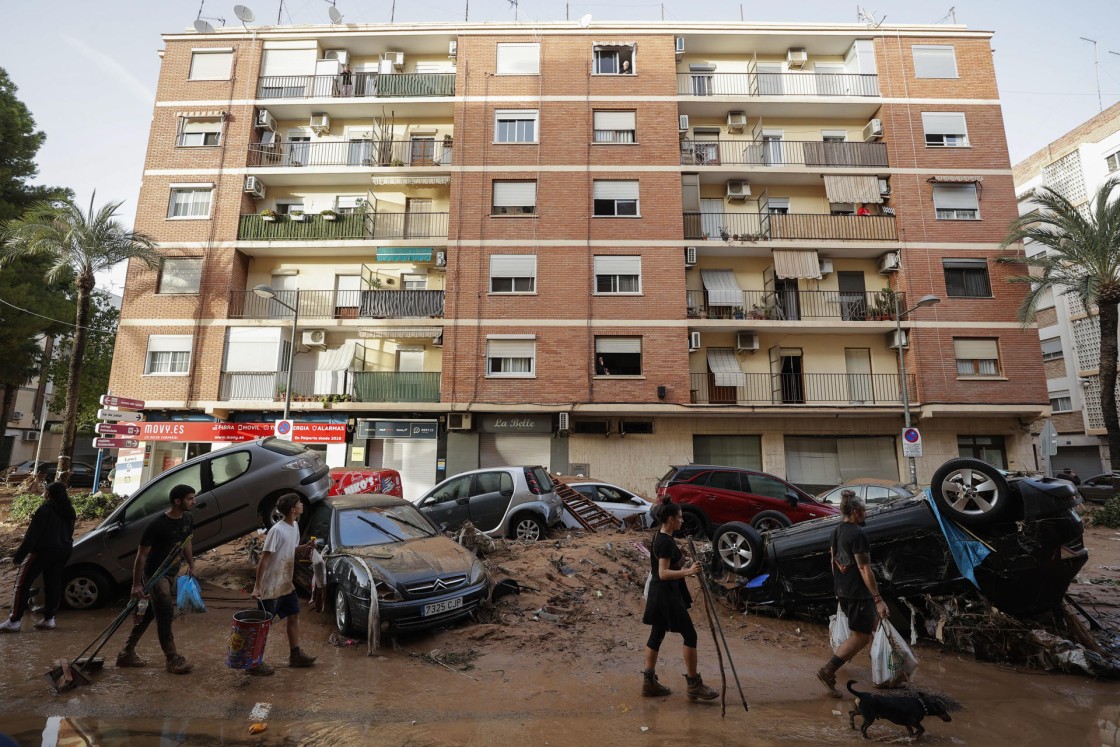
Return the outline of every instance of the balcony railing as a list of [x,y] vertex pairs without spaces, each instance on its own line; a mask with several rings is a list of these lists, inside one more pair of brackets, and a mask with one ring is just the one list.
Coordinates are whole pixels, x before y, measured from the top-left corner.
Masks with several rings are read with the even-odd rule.
[[[691,373],[691,402],[697,404],[756,405],[798,406],[803,405],[902,405],[901,378],[898,374],[786,374],[742,373],[742,384],[735,386],[717,386],[715,373]],[[908,374],[907,382],[911,403],[915,403],[915,378]]]
[[251,145],[249,151],[248,165],[258,167],[305,167],[328,166],[385,167],[429,167],[449,165],[453,149],[442,141],[417,139],[405,141],[390,141],[354,140],[338,142],[283,142],[276,145]]
[[381,74],[377,73],[357,72],[347,77],[339,75],[264,76],[259,80],[258,99],[291,98],[374,98],[454,96],[455,73]]
[[[405,372],[299,371],[292,374],[292,397],[297,403],[302,399],[313,401],[328,395],[349,395],[357,402],[439,402],[441,372]],[[281,402],[286,398],[287,372],[222,372],[220,398],[225,401],[240,400],[259,400]]]
[[[277,291],[277,298],[289,307],[298,307],[301,319],[321,318],[334,319],[379,318],[426,318],[443,316],[445,292],[441,290],[369,290],[317,290]],[[230,318],[257,319],[290,319],[293,312],[275,300],[259,297],[251,291],[231,291],[229,313]]]
[[766,73],[752,72],[736,73],[690,72],[677,74],[678,95],[689,96],[841,96],[876,97],[880,95],[877,75],[870,74],[812,73]]
[[868,241],[897,241],[896,225],[894,216],[875,215],[788,214],[685,212],[683,218],[685,239],[730,240],[734,241],[759,240],[801,239]]
[[768,238],[761,215],[757,213],[685,212],[683,216],[684,221],[684,234],[686,239],[704,239],[717,240],[726,235],[727,239],[742,240],[756,240]]
[[277,216],[276,221],[268,222],[259,214],[241,215],[238,234],[239,240],[258,241],[277,241],[406,239],[446,238],[448,229],[448,213],[394,212],[371,213],[338,215],[335,220],[327,220],[322,215],[304,214],[302,222],[287,216]]
[[762,142],[743,140],[682,140],[681,145],[681,165],[717,166],[724,165],[749,165],[778,167],[790,165],[803,165],[817,167],[836,167],[855,168],[888,167],[887,147],[882,142],[839,142],[778,140]]
[[400,372],[380,371],[378,372],[357,372],[353,374],[354,379],[353,392],[355,400],[361,402],[438,402],[440,398],[440,372]]
[[779,320],[788,321],[811,320],[830,320],[854,322],[894,320],[894,306],[892,298],[897,296],[899,308],[906,308],[905,294],[873,291],[777,291],[743,290],[742,304],[737,306],[709,305],[707,292],[702,290],[687,290],[687,313],[689,318],[707,319]]

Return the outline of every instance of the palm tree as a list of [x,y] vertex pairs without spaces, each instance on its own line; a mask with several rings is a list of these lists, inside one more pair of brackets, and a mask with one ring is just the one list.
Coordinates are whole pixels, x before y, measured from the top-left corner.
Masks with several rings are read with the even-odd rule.
[[1024,324],[1032,324],[1037,303],[1047,290],[1076,294],[1087,308],[1097,305],[1100,336],[1100,403],[1107,436],[1112,470],[1120,470],[1120,417],[1117,410],[1116,394],[1118,343],[1118,304],[1120,300],[1120,200],[1110,201],[1110,196],[1120,185],[1120,179],[1112,178],[1101,185],[1084,213],[1062,195],[1049,188],[1041,188],[1033,198],[1040,210],[1021,216],[1012,223],[1001,248],[1026,240],[1045,247],[1047,251],[1033,256],[1002,257],[1000,261],[1023,263],[1029,268],[1026,276],[1015,277],[1010,281],[1029,284],[1029,289],[1020,306],[1019,317]]
[[76,284],[77,303],[72,356],[68,364],[64,433],[57,469],[57,479],[68,486],[71,473],[71,460],[76,436],[80,379],[87,342],[87,331],[91,314],[91,295],[95,286],[95,274],[108,269],[124,260],[138,259],[151,269],[157,267],[161,256],[148,236],[125,229],[115,218],[121,203],[109,203],[95,211],[93,196],[86,214],[70,199],[36,203],[21,216],[6,223],[0,230],[0,263],[8,263],[23,257],[46,257],[50,263],[44,277],[50,282],[72,279]]

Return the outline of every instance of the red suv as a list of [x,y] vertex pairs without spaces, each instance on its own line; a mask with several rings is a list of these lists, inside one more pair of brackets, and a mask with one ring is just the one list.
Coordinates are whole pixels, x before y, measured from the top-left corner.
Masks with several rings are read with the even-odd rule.
[[760,532],[785,527],[798,522],[839,513],[837,508],[819,502],[809,494],[773,475],[741,468],[706,465],[672,466],[657,484],[657,497],[663,500],[666,495],[675,503],[681,504],[684,523],[682,529],[686,534],[707,533],[713,528],[729,522],[743,522],[751,525]]

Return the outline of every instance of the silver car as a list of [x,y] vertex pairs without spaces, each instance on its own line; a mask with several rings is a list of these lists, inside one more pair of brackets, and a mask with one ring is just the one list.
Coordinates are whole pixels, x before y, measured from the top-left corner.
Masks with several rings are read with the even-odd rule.
[[468,520],[479,530],[490,536],[500,537],[504,536],[525,541],[536,541],[543,538],[547,529],[561,523],[564,505],[555,492],[553,483],[547,471],[541,466],[519,466],[482,469],[461,473],[438,484],[416,502],[417,507],[437,525],[454,531]]
[[133,563],[145,527],[169,506],[168,494],[175,485],[186,484],[196,488],[196,502],[191,513],[194,527],[192,550],[195,555],[276,522],[274,507],[280,495],[294,491],[311,504],[326,496],[332,483],[327,466],[319,454],[299,444],[273,438],[262,438],[198,456],[154,477],[121,503],[100,525],[76,541],[65,574],[63,601],[72,609],[90,609],[104,604],[118,587],[131,580]]
[[[653,522],[649,511],[654,504],[649,500],[616,485],[599,482],[570,482],[569,486],[589,499],[596,502],[598,506],[624,522],[636,516],[642,528],[650,528]],[[565,512],[563,518],[564,527],[578,529],[582,526],[570,513]]]

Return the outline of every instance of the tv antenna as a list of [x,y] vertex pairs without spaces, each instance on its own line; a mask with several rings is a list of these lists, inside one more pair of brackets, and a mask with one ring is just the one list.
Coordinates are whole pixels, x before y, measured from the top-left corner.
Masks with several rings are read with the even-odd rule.
[[343,17],[342,13],[336,8],[336,0],[324,0],[330,3],[331,8],[328,8],[328,15],[332,24],[341,24]]
[[203,16],[202,13],[204,8],[205,0],[202,0],[197,17],[193,24],[194,29],[199,33],[212,33],[216,30],[209,21],[217,20],[224,26],[226,22],[224,18]]
[[507,0],[514,11],[515,21],[517,20],[519,9],[519,0]]
[[1093,44],[1094,54],[1094,63],[1099,111],[1103,112],[1103,101],[1101,96],[1099,72],[1098,44],[1097,40],[1084,37],[1080,37],[1080,39]]
[[935,22],[935,24],[939,24],[944,22],[947,20],[951,20],[952,24],[956,25],[957,21],[955,9],[955,6],[951,6],[945,15]]
[[254,21],[255,19],[255,15],[251,9],[243,5],[235,5],[233,9],[235,16],[242,22],[243,26]]
[[884,15],[882,19],[876,19],[876,15],[877,11],[873,10],[869,12],[862,7],[857,5],[857,20],[866,24],[870,28],[879,28],[888,16]]

